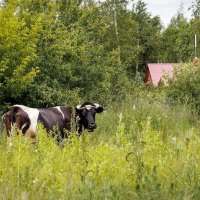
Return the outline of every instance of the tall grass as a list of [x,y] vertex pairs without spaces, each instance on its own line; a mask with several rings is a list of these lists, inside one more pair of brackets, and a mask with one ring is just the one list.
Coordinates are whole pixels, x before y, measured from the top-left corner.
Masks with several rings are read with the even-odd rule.
[[95,134],[102,136],[107,138],[116,133],[120,113],[124,114],[122,120],[125,125],[125,133],[133,136],[137,134],[142,131],[148,121],[150,121],[152,126],[153,130],[161,132],[163,139],[169,136],[181,136],[185,134],[187,130],[194,126],[199,129],[199,118],[197,114],[193,111],[192,111],[188,105],[181,105],[173,106],[169,100],[166,100],[165,96],[155,91],[147,92],[145,91],[140,93],[135,97],[130,95],[125,101],[120,104],[115,104],[104,113],[98,116],[98,125],[99,127]]
[[190,113],[186,107],[173,107],[160,99],[148,94],[144,96],[142,95],[135,98],[131,97],[122,104],[115,105],[97,117],[98,129],[93,133],[88,133],[84,132],[82,136],[78,138],[75,133],[71,133],[67,141],[63,142],[62,146],[57,145],[54,138],[48,137],[44,129],[40,125],[39,129],[37,146],[33,146],[29,141],[21,135],[14,136],[12,140],[13,146],[7,146],[4,137],[1,137],[0,148],[0,199],[146,199],[200,199],[200,144],[198,119],[195,115]]

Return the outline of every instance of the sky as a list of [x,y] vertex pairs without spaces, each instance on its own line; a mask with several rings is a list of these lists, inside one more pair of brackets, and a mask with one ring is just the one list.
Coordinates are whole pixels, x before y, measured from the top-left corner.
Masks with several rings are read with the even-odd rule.
[[165,27],[169,24],[172,17],[176,15],[179,9],[182,2],[183,6],[184,16],[188,19],[192,18],[191,17],[191,11],[188,11],[188,8],[191,7],[192,3],[196,1],[194,0],[143,0],[147,5],[147,11],[151,13],[153,15],[151,16],[159,15],[163,24]]
[[[188,9],[194,3],[192,2],[196,2],[196,0],[141,0],[147,4],[147,11],[153,15],[151,16],[154,16],[159,15],[163,24],[165,27],[169,24],[172,17],[176,15],[182,3],[183,5],[184,16],[188,19],[192,18],[191,17],[191,9],[189,12]],[[132,2],[136,3],[138,1],[136,0],[132,0]],[[2,0],[0,0],[1,3]]]

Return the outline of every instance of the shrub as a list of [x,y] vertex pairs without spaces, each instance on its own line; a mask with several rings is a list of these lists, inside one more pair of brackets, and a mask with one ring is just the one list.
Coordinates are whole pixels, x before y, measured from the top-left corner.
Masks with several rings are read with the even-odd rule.
[[200,113],[200,65],[195,66],[191,64],[183,64],[179,67],[175,68],[174,74],[174,78],[169,82],[169,86],[166,89],[167,94],[171,99],[172,100],[180,105],[185,103],[188,104],[199,113]]

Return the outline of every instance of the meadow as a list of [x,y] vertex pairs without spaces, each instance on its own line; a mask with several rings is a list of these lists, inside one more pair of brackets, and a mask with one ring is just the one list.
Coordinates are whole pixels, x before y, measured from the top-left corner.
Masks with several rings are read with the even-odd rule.
[[53,199],[146,199],[200,199],[200,139],[199,135],[200,125],[199,117],[187,105],[176,106],[165,100],[165,97],[155,92],[148,92],[144,91],[136,96],[130,96],[122,102],[106,108],[106,111],[101,115],[97,115],[97,130],[93,133],[84,132],[81,137],[77,137],[75,132],[70,133],[68,140],[63,142],[61,145],[57,145],[54,138],[48,137],[41,124],[39,128],[37,146],[32,145],[29,141],[20,134],[12,137],[12,146],[7,145],[4,131],[1,131],[0,144],[0,200],[15,199],[32,199],[36,200]]
[[[33,145],[21,134],[12,136],[12,147],[7,144],[4,128],[0,119],[0,200],[62,200],[97,199],[114,200],[118,199],[129,200],[165,200],[200,199],[200,119],[200,65],[191,63],[194,58],[194,36],[200,39],[200,0],[194,0],[190,8],[192,18],[187,20],[181,6],[167,27],[164,27],[159,17],[149,12],[147,4],[142,1],[113,1],[109,0],[99,1],[88,0],[83,1],[23,0],[0,0],[0,116],[14,104],[20,104],[32,107],[51,107],[59,105],[75,106],[84,101],[96,101],[105,107],[105,112],[97,116],[97,129],[92,133],[85,132],[78,138],[76,132],[71,132],[67,140],[58,145],[55,138],[47,135],[41,124],[38,128],[37,145]],[[180,63],[181,67],[174,71],[174,76],[165,91],[160,83],[158,90],[147,91],[143,84],[147,63]],[[130,2],[133,6],[130,10]]]

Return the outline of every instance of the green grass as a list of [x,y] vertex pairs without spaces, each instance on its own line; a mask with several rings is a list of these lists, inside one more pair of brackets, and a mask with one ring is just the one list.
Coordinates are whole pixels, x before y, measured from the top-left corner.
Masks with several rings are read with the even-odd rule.
[[21,135],[13,137],[11,147],[6,144],[6,139],[2,136],[0,140],[0,199],[101,199],[191,199],[200,199],[200,149],[199,126],[198,117],[190,112],[186,106],[176,107],[169,105],[164,100],[150,94],[142,95],[135,97],[131,97],[121,104],[114,105],[101,115],[97,116],[98,129],[93,133],[85,133],[78,139],[75,133],[71,133],[70,137],[62,147],[55,143],[55,139],[48,137],[42,127],[39,127],[37,147],[33,145]]

